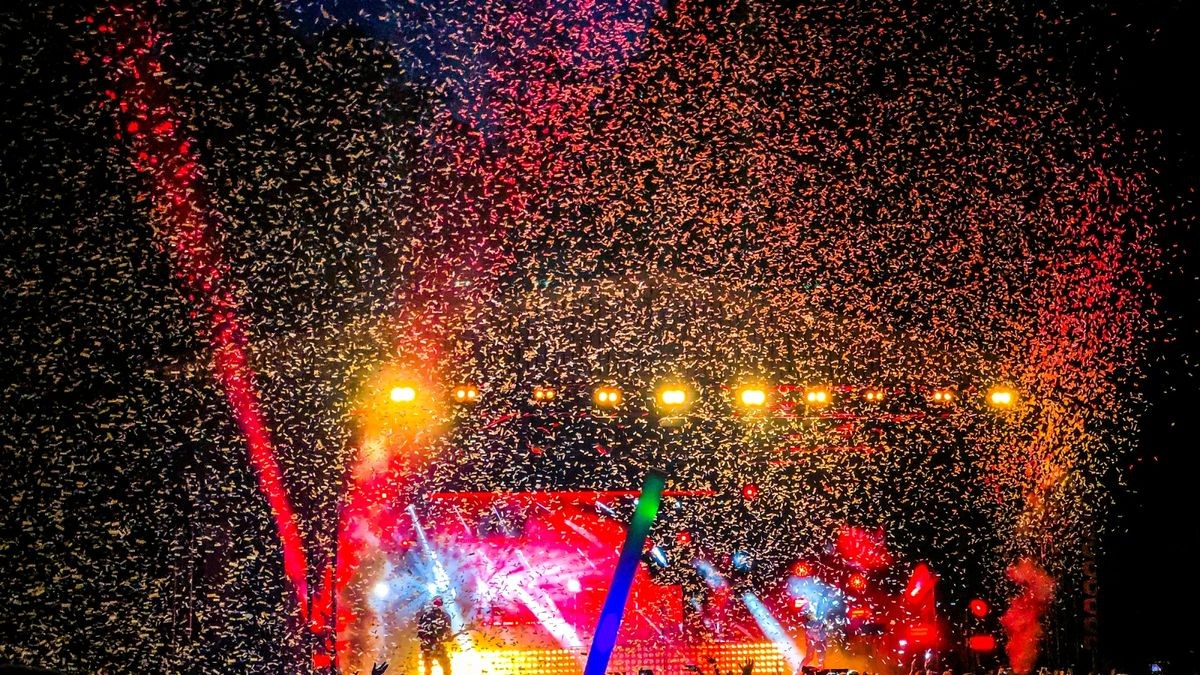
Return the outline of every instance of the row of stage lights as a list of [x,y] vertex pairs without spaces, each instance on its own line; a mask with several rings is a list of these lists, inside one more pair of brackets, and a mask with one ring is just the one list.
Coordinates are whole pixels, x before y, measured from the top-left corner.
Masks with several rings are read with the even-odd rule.
[[[659,411],[665,414],[678,415],[687,411],[697,398],[694,388],[682,383],[670,383],[659,386],[655,391],[654,402]],[[733,402],[745,412],[754,413],[768,409],[771,398],[768,388],[761,385],[745,385],[733,389]],[[1007,410],[1015,407],[1019,399],[1017,391],[1006,385],[996,385],[987,390],[983,402],[996,410]],[[616,385],[604,384],[593,389],[592,401],[597,408],[611,410],[619,408],[625,401],[624,392]],[[799,387],[802,394],[800,399],[807,408],[820,409],[833,403],[834,391],[829,386]],[[471,405],[481,401],[481,390],[475,384],[462,384],[453,388],[451,398],[454,404]],[[960,396],[956,389],[949,388],[937,388],[928,392],[927,400],[936,405],[948,407],[958,404]],[[412,385],[400,385],[390,389],[390,399],[397,404],[412,404],[418,399],[418,390]],[[550,403],[559,398],[559,391],[551,385],[536,385],[531,392],[531,401],[536,404]],[[889,391],[877,388],[867,388],[860,392],[861,400],[870,404],[880,404],[889,398]],[[787,385],[775,388],[781,393],[788,393],[793,389]]]

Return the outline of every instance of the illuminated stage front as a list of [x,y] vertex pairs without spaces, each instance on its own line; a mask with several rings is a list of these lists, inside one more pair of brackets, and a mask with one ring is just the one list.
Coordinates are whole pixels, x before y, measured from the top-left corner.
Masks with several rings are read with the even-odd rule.
[[[444,493],[434,495],[418,517],[416,508],[407,511],[411,522],[405,530],[412,533],[393,547],[381,546],[382,564],[364,569],[362,587],[367,590],[367,606],[388,653],[402,660],[416,657],[412,649],[413,619],[420,608],[437,596],[446,600],[457,635],[454,662],[464,664],[465,672],[507,672],[503,668],[536,663],[541,672],[577,672],[607,593],[626,528],[619,514],[637,495],[629,492],[580,492],[576,493]],[[641,564],[634,579],[628,610],[619,637],[619,645],[679,643],[683,640],[683,597],[679,586],[652,581],[650,567]],[[686,497],[689,493],[675,493],[668,497]]]
[[[416,614],[436,598],[443,598],[455,633],[450,650],[455,673],[581,673],[609,589],[636,493],[621,491],[520,493],[437,493],[421,507],[406,509],[409,520],[395,529],[410,534],[380,543],[378,560],[362,566],[346,593],[354,623],[339,627],[343,658],[356,653],[365,667],[377,659],[399,664],[401,672],[421,672],[414,625]],[[755,673],[792,673],[802,665],[850,666],[875,672],[893,670],[908,652],[939,646],[939,626],[932,600],[937,577],[921,563],[906,575],[907,585],[889,597],[883,577],[893,560],[879,536],[850,527],[830,546],[831,560],[798,563],[765,588],[752,580],[747,563],[736,558],[706,560],[712,554],[693,544],[687,535],[667,529],[644,547],[608,672],[637,673],[646,668],[657,674],[702,671],[740,672],[752,660]],[[663,497],[669,508],[679,509],[712,496],[707,491],[667,491]],[[839,626],[842,646],[852,645],[853,659],[812,640],[828,638],[828,626]]]

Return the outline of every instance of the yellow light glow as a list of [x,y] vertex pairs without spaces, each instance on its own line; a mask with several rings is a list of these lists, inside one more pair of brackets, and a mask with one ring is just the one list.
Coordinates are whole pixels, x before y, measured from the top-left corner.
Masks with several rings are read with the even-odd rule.
[[685,404],[687,399],[687,394],[685,390],[674,388],[668,388],[661,391],[659,397],[662,404],[668,406],[676,406]]
[[454,393],[454,398],[457,403],[473,403],[478,399],[479,393],[478,388],[474,385],[461,385],[455,388]]
[[987,403],[994,408],[1005,409],[1013,407],[1017,401],[1018,397],[1016,391],[1006,386],[996,386],[989,390],[987,397]]
[[533,390],[533,396],[534,400],[539,401],[548,402],[554,399],[557,393],[553,387],[547,386],[535,386]]
[[622,393],[620,389],[612,386],[600,386],[595,389],[593,398],[595,403],[601,407],[614,407],[620,405],[622,398]]
[[749,387],[740,390],[738,397],[741,404],[746,407],[757,408],[766,405],[767,396],[765,390],[755,387]]
[[864,399],[869,402],[877,403],[883,401],[885,397],[885,392],[877,389],[869,389],[864,392]]
[[[354,414],[364,448],[371,439],[375,439],[385,447],[397,448],[415,442],[429,434],[438,433],[444,420],[448,419],[446,407],[455,402],[451,392],[426,377],[428,373],[416,368],[387,363],[365,381],[355,397]],[[429,395],[435,391],[439,394],[434,396]]]
[[931,398],[935,402],[943,404],[951,404],[956,398],[956,394],[953,390],[947,389],[938,389],[933,391]]
[[805,391],[805,403],[811,407],[821,407],[827,405],[831,400],[831,395],[828,389],[822,388],[811,388]]
[[678,380],[673,380],[659,385],[654,391],[654,406],[659,416],[659,422],[660,426],[675,427],[682,426],[686,421],[687,414],[693,405],[696,397],[695,392],[689,385]]

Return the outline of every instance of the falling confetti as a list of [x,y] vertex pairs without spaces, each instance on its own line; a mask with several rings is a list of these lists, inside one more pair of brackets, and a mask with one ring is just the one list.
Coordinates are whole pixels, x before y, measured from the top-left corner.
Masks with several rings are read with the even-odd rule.
[[[459,670],[498,668],[489,655],[528,647],[573,653],[552,672],[578,672],[646,472],[664,469],[668,485],[637,576],[619,644],[695,638],[788,647],[771,664],[833,664],[884,644],[892,656],[867,669],[908,668],[900,644],[936,646],[948,630],[947,607],[1015,596],[1005,571],[1019,561],[1061,588],[1079,582],[1086,543],[1101,530],[1138,421],[1144,354],[1160,323],[1149,278],[1161,259],[1157,234],[1167,210],[1154,185],[1154,156],[1056,62],[1052,43],[1081,30],[1060,2],[1035,11],[982,2],[915,10],[899,3],[461,2],[212,0],[20,9],[0,17],[22,95],[5,141],[2,305],[6,315],[1,466],[10,483],[0,543],[0,658],[80,672],[300,672],[312,666],[368,673],[377,661],[416,671],[415,617],[435,597],[447,608]],[[724,670],[744,662],[713,652]]]

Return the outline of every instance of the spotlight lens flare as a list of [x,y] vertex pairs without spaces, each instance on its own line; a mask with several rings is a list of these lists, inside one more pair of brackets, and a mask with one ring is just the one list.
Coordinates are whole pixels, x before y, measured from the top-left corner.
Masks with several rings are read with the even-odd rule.
[[935,403],[941,405],[949,405],[954,403],[957,397],[955,390],[944,388],[940,388],[932,391],[929,398]]
[[1015,406],[1018,400],[1018,396],[1016,391],[1009,387],[1000,385],[992,388],[988,391],[986,399],[989,406],[996,409],[1009,409]]
[[660,399],[663,404],[669,406],[675,406],[682,405],[686,402],[687,398],[686,392],[680,389],[666,389],[660,393]]
[[766,393],[763,389],[757,388],[746,388],[739,391],[738,398],[742,406],[749,408],[759,408],[765,405],[767,398]]
[[457,386],[453,392],[453,397],[455,402],[461,404],[471,404],[476,402],[479,397],[479,390],[477,386],[469,384]]
[[809,407],[818,408],[826,406],[831,402],[832,398],[830,390],[824,387],[814,387],[806,390],[804,396],[804,401]]
[[613,408],[619,405],[622,401],[622,393],[620,389],[612,386],[602,386],[595,389],[593,396],[593,400],[598,407],[609,408]]

